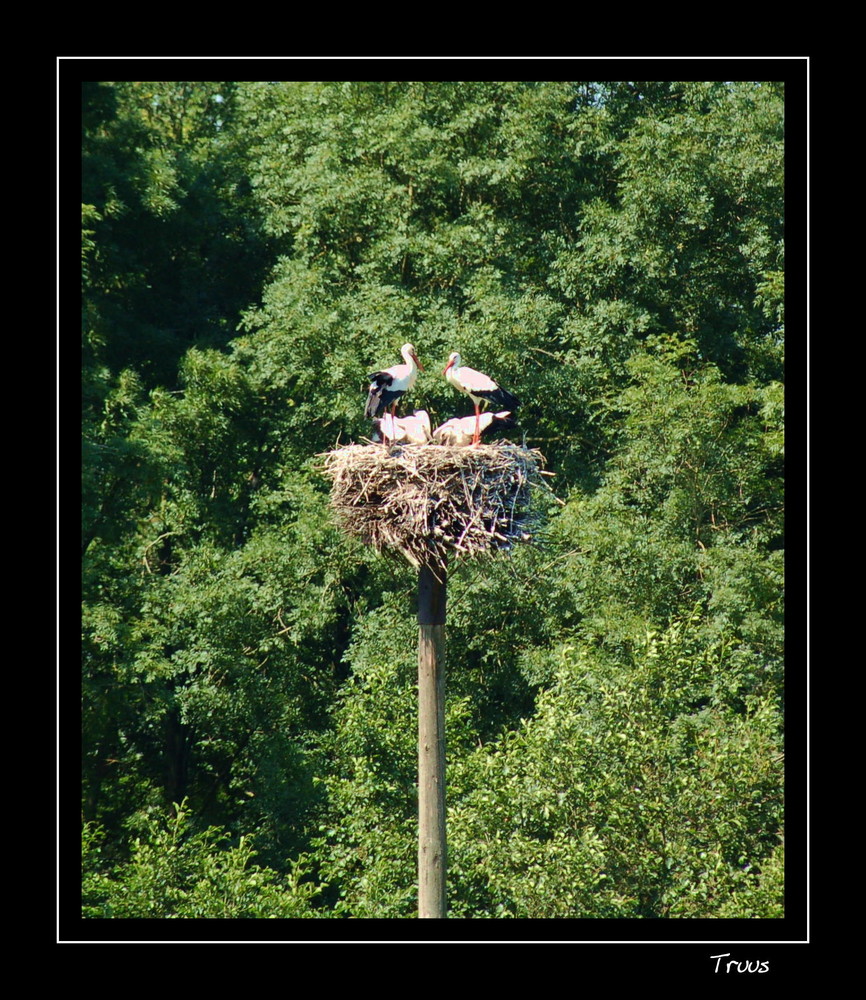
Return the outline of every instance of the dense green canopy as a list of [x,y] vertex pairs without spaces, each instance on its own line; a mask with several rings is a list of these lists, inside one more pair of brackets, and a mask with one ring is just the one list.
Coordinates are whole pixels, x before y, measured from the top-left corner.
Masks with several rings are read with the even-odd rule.
[[499,380],[524,401],[512,439],[541,450],[552,473],[544,533],[505,558],[455,565],[449,581],[447,676],[449,911],[452,917],[779,917],[783,915],[783,452],[784,92],[779,82],[460,82],[86,83],[83,88],[83,715],[84,915],[96,917],[412,917],[416,914],[415,575],[409,566],[379,557],[335,527],[318,454],[370,434],[363,412],[368,372],[399,362],[400,344],[413,342],[425,368],[406,404],[441,420],[473,411],[440,375],[450,351]]

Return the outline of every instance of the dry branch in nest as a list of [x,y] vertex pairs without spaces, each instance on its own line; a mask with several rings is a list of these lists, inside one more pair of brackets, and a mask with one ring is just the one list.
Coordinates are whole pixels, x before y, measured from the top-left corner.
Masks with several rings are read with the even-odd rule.
[[324,471],[332,479],[331,504],[342,526],[377,549],[401,552],[415,567],[425,563],[444,566],[448,555],[477,556],[510,549],[515,542],[530,540],[533,515],[530,509],[530,488],[541,483],[542,454],[504,441],[472,447],[453,447],[437,445],[349,445],[324,454]]

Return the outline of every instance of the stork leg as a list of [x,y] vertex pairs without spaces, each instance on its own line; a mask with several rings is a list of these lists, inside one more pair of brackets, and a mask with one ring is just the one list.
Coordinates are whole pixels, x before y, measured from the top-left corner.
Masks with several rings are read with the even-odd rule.
[[480,442],[480,405],[476,401],[475,406],[475,414],[476,418],[475,429],[473,440],[473,447],[478,445]]
[[[397,400],[396,397],[391,406],[391,413],[392,421],[390,426],[393,433],[395,430],[395,413]],[[383,434],[383,441],[387,449],[393,442],[392,439],[388,438]]]

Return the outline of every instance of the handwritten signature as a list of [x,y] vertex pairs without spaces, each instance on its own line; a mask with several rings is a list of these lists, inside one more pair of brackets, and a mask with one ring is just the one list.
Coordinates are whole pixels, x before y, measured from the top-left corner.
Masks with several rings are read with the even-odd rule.
[[733,958],[722,965],[722,959],[730,959],[731,953],[725,953],[723,954],[710,956],[711,959],[716,959],[714,972],[718,974],[721,970],[727,973],[735,972],[740,973],[764,973],[769,971],[769,961],[764,960],[746,961],[740,961]]

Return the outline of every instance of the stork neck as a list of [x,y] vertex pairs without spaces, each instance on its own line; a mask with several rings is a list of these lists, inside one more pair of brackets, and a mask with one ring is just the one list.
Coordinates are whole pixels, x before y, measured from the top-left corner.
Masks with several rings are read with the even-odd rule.
[[414,357],[407,351],[402,353],[404,360],[409,367],[411,372],[417,372],[417,365]]

